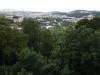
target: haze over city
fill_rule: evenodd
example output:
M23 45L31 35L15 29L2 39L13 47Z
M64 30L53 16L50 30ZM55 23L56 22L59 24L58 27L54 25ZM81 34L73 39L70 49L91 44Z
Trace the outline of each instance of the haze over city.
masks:
M16 9L20 10L33 11L46 12L55 11L68 12L69 11L82 9L83 10L96 10L100 11L100 1L98 0L0 0L0 9Z

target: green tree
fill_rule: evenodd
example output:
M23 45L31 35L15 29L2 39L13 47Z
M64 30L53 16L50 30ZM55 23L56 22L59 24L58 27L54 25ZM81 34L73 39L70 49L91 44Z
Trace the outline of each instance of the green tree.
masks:
M64 27L55 27L52 31L53 37L52 35L53 39L53 43L54 41L53 45L53 49L51 58L46 70L46 71L50 71L47 73L50 73L52 75L69 75L70 73L70 71L68 67L68 61L66 55L68 53L65 53L64 48L65 36L65 32L66 28Z
M41 41L40 45L41 47L40 52L43 56L48 57L50 57L53 49L53 43L52 34L50 30L45 28L42 28L41 31L40 41L41 39L40 43Z
M94 30L90 28L83 27L79 27L81 28L72 31L68 33L67 32L65 44L65 48L63 52L64 52L63 55L65 54L68 55L64 57L68 57L65 59L68 59L68 63L69 69L74 71L74 75L98 75L100 74L99 69L100 71L100 66L97 66L97 65L99 61L98 60L99 56L100 58L99 52L100 54L99 50L100 48L99 44L100 46L100 36L99 32L97 33L96 31L94 34ZM96 62L97 60L98 62Z
M11 23L13 23L13 21L4 17L5 16L0 16L0 25L9 26L10 26Z
M0 26L0 57L1 61L0 59L0 65L11 65L15 63L17 58L16 55L17 54L19 53L21 49L25 48L27 44L27 36L21 32L17 31L19 30L14 30L9 27L4 26Z
M100 29L100 17L94 17L94 18L90 20L90 27L96 30Z
M22 29L24 33L29 35L28 47L31 49L36 50L34 51L39 52L38 49L39 51L40 39L40 35L39 35L40 33L40 29L39 22L36 21L32 19L26 19L22 22L21 27L22 25Z
M90 20L86 19L83 19L77 22L76 28L78 28L84 25L85 26L88 28L92 28L92 29L96 30L100 29L100 17L94 17L94 18Z
M78 21L76 26L74 27L78 28L84 25L87 27L89 27L89 20L87 19L83 19Z
M22 69L25 70L26 73L31 73L35 75L39 75L42 74L42 68L43 68L43 66L45 65L45 60L44 57L39 54L37 54L37 53L31 50L30 50L27 48L21 51L19 55L19 63L18 63L20 66L19 66L19 69L16 70L20 70L21 71ZM18 66L16 65L15 67ZM16 71L18 73L18 71ZM15 68L16 69L16 68Z

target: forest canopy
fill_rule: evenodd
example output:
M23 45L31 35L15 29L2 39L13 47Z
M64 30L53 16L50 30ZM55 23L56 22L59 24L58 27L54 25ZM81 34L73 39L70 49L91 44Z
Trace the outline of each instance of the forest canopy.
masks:
M48 29L44 27L41 27L41 23L33 19L25 19L20 25L21 28L22 26L22 30L14 29L12 29L10 25L13 23L11 20L7 19L4 17L0 17L0 75L100 75L100 17L94 17L94 18L90 20L86 19L83 19L77 22L76 26L71 25L65 26L66 25L59 26L55 26L52 28Z

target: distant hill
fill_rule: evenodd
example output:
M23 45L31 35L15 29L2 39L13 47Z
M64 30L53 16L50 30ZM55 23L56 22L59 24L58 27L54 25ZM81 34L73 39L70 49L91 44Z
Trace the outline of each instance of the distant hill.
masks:
M74 11L66 12L52 12L52 14L54 14L65 15L71 17L82 18L80 17L86 16L91 14L95 16L100 16L100 11L96 11L92 10L94 11L82 10L72 10Z
M91 14L95 16L100 16L100 11L94 11L82 10L73 10L75 11L68 12L67 16L68 15L70 17L74 17L79 18L83 16L86 16Z
M64 16L73 17L80 18L84 16L90 15L91 14L95 16L100 16L100 11L96 11L92 10L94 11L82 10L74 10L70 12L61 12L57 11L53 12L38 12L26 11L22 10L8 9L1 9L0 11L0 15L22 15L24 17L39 16L42 16L47 15L45 16L54 15L52 16L56 15L57 17L57 15Z

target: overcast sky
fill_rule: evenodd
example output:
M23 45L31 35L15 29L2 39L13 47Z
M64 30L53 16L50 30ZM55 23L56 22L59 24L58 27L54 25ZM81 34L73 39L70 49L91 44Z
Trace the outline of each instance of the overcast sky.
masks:
M65 12L78 9L89 10L99 10L100 12L100 0L0 0L0 9L18 9L22 10L35 11L47 12L52 11L65 11Z

